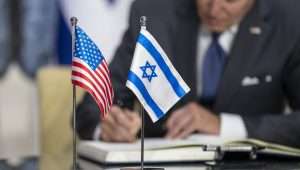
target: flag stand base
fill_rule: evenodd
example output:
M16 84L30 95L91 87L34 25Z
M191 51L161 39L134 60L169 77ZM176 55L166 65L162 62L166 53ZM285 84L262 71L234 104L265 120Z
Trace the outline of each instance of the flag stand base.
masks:
M143 168L143 170L160 170L164 170L164 168L160 168L150 167L145 167L147 168ZM135 167L137 168L133 168L127 167L129 168L122 168L119 170L142 170L141 168Z

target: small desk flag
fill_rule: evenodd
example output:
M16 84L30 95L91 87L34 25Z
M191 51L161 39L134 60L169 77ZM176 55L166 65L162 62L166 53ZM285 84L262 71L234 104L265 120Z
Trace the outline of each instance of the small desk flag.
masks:
M126 85L137 97L151 118L153 122L155 122L165 115L169 109L187 93L191 90L190 89L173 66L168 58L166 54L159 44L151 34L145 29L141 29L137 42L132 63L130 70L128 74L128 79Z
M77 86L81 87L90 93L96 102L103 116L107 114L112 104L114 94L110 78L110 75L107 64L100 50L84 31L80 27L76 26L75 29L75 44L73 57L72 64L72 83Z

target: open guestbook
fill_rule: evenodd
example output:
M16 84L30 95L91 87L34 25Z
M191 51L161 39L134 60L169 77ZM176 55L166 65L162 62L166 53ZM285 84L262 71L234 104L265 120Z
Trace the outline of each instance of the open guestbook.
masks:
M279 158L291 158L300 159L300 149L269 143L253 139L239 140L232 141L213 136L196 135L184 140L169 140L160 138L154 139L155 138L145 139L145 150L144 155L145 163L151 164L174 163L189 163L207 161L215 161L224 159L228 155L247 155L249 159L255 159L262 156L273 156ZM108 143L97 141L83 141L79 144L78 151L80 160L93 162L94 163L105 165L118 165L122 164L127 165L132 165L139 164L140 160L140 141L133 143Z

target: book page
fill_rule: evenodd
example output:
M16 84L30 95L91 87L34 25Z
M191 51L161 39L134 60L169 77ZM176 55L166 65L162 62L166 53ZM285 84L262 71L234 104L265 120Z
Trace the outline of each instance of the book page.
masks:
M181 140L175 140L163 138L146 138L144 142L146 142L144 144L145 150L162 149L181 147L192 146L200 146L209 144L214 145L219 145L223 144L223 143L228 140L218 137L219 136L207 135L193 135L189 137L189 138ZM110 142L96 141L98 142L92 141L83 141L80 143L85 143L85 145L89 145L102 150L111 151L127 151L140 150L141 144L139 139L138 141L137 141L133 143L116 143Z

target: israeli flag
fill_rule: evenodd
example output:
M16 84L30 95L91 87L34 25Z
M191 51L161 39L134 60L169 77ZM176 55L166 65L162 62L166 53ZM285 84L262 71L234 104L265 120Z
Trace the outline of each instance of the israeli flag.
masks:
M128 75L128 79L126 85L137 97L147 112L150 116L153 122L155 122L165 115L170 108L176 103L186 94L190 91L190 89L173 66L168 58L166 54L159 44L155 39L147 30L142 28L140 34L138 38L137 43L135 50L132 64Z

